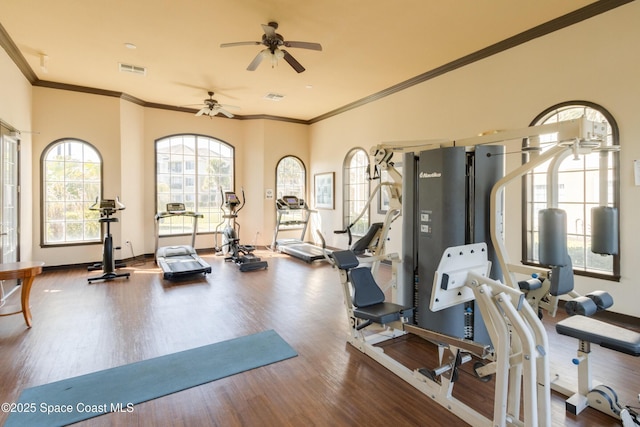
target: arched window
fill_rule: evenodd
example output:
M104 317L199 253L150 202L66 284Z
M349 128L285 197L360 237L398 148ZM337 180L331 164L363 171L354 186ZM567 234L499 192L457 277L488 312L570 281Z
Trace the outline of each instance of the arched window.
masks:
M295 196L306 201L306 171L303 162L298 158L294 156L284 156L278 163L276 167L276 198L281 199L285 196ZM281 225L281 229L302 229L302 223L295 224L296 221L303 221L306 217L307 213L301 210L292 210L283 215L282 219L284 223L291 221L292 225Z
M615 280L620 280L620 255L602 255L591 252L591 208L600 206L600 170L601 160L606 164L607 194L606 206L619 208L619 153L596 151L590 154L579 156L576 160L572 155L561 163L558 174L558 207L567 212L567 243L575 274ZM546 174L550 162L546 162L529 173L524 179L523 204L523 259L530 264L538 264L538 212L547 207ZM590 120L607 124L609 145L619 145L619 137L617 125L613 117L602 107L592 103L580 101L563 103L549 108L534 119L531 125L540 125L585 117ZM543 135L541 140L542 152L545 148ZM617 239L620 230L615 230ZM524 162L529 158L525 155Z
M90 144L81 140L68 138L53 142L44 151L41 158L42 193L42 223L41 240L43 245L58 245L101 242L101 236L98 212L88 209L102 194L102 159L98 151Z
M300 159L294 156L284 156L278 163L276 167L276 197L281 198L286 195L292 195L305 200L306 188L306 173L304 164Z
M365 234L369 227L369 210L367 204L370 194L370 184L367 178L367 172L369 164L369 159L366 151L361 148L354 148L348 152L343 164L343 226L347 228L364 210L364 214L354 225L351 230L353 235L361 236Z
M234 149L231 145L211 137L192 134L181 134L158 139L155 144L156 168L156 212L164 211L168 203L184 203L186 210L198 212L204 216L198 220L198 232L214 232L221 219L221 191L234 190ZM160 235L181 234L191 233L192 228L191 218L175 217L161 223Z

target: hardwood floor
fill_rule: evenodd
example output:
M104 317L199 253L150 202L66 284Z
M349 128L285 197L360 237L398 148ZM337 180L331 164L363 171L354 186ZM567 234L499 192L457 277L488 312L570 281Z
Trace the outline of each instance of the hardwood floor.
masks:
M180 282L165 282L152 261L126 268L132 278L88 284L86 278L94 274L82 269L46 272L35 279L31 295L34 328L26 329L22 315L0 318L0 402L15 402L23 389L42 384L270 329L275 330L299 353L297 357L137 405L133 412L107 414L76 424L80 426L350 426L418 426L465 425L462 421L371 359L345 343L348 330L337 270L322 262L310 265L287 256L264 251L258 254L269 262L268 270L241 273L236 266L216 256L203 256L213 267L212 274ZM622 401L637 405L640 380L640 359L594 346L592 353L594 379L614 385ZM590 408L577 417L565 413L563 397L553 394L553 426L616 426L618 422ZM490 411L491 382L481 383L468 371L462 374L453 394L484 412ZM570 362L577 349L577 341L554 333L552 319L545 319L549 330L553 363L565 374L575 377L576 369ZM395 343L386 350L398 353L418 366L425 362L414 357L419 353L412 346L425 344L411 339ZM8 415L0 412L0 425Z

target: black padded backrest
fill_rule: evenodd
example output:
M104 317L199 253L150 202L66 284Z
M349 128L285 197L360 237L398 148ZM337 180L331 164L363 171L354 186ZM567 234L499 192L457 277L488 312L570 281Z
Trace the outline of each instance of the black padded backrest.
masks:
M566 258L566 262L564 266L558 266L552 267L550 290L550 294L554 296L563 295L568 293L574 289L574 278L571 258L567 253Z
M376 283L371 271L368 267L360 267L354 269L349 272L351 282L354 288L352 302L355 307L366 307L384 302L385 296L383 292Z
M340 251L333 251L330 256L334 259L337 267L342 270L349 270L358 266L359 262L356 256L352 251L348 250L344 250Z
M383 223L379 222L371 224L366 234L357 241L351 246L351 250L357 255L361 255L365 252L372 242L374 238L378 236L383 225Z

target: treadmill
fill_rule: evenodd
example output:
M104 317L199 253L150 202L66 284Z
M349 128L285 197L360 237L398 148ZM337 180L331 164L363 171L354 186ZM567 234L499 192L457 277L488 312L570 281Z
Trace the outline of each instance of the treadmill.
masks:
M166 211L157 213L155 217L155 258L156 264L163 270L163 278L169 280L197 274L206 274L211 273L211 266L198 256L194 247L197 230L197 221L204 216L196 212L186 211L184 203L168 203L166 206ZM192 234L191 245L183 245L159 247L160 222L164 219L178 216L184 216L193 218L193 230Z
M327 260L326 256L330 255L332 251L304 241L310 217L314 211L310 210L304 200L296 196L288 195L276 201L277 215L276 226L272 243L272 249L273 249L297 258L309 263L319 260ZM302 226L301 235L299 239L278 239L278 235L280 231L296 228Z

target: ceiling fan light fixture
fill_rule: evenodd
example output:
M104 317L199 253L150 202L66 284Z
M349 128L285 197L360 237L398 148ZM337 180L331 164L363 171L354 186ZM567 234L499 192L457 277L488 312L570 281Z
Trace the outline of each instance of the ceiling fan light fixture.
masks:
M280 49L276 49L272 52L268 49L266 49L262 51L262 53L263 59L267 59L270 60L272 68L273 68L278 65L278 60L284 58L284 53Z

